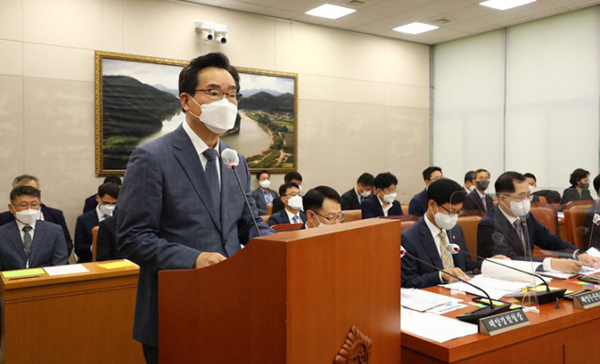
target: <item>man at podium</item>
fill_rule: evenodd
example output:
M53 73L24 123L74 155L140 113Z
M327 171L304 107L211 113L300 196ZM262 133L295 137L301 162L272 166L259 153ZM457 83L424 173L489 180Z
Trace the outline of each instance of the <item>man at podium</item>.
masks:
M147 363L158 363L158 271L165 269L182 269L203 268L220 262L240 251L240 244L246 244L253 236L274 234L259 216L250 189L251 179L245 159L240 155L237 169L243 190L239 187L233 170L226 168L221 161L221 154L227 147L218 137L234 126L239 98L239 75L222 53L211 53L192 60L179 74L180 103L186 114L185 122L174 131L141 146L131 154L119 199L118 234L120 252L140 266L133 337L142 343ZM254 218L246 207L243 193L247 196Z

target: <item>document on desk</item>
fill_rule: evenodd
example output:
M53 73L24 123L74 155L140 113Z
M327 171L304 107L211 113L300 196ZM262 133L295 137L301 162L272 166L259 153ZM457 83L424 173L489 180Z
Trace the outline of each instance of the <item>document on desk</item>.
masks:
M514 282L491 278L486 277L482 275L477 275L471 279L470 283L482 289L489 294L492 299L498 300L505 296L512 296L521 293L522 288L528 286L532 281L528 282ZM483 292L463 282L454 282L456 283L445 284L441 286L449 289L462 291L479 296L485 296Z
M401 309L401 330L431 340L441 343L454 339L478 333L478 326L447 317L429 313L423 313L407 309Z
M48 275L53 276L64 275L68 274L85 273L90 271L84 266L80 264L74 264L72 265L68 265L49 267L45 267L44 269Z
M420 311L427 311L434 308L454 304L464 301L461 299L426 291L419 289L401 288L401 301L402 305L413 310Z

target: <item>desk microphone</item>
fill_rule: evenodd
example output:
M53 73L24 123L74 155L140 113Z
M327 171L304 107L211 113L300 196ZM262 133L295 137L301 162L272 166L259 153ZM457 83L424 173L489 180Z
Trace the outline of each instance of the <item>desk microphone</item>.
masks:
M539 304L542 304L552 302L556 302L556 299L562 299L567 289L559 290L550 290L549 286L543 277L537 274L523 270L486 258L471 253L467 251L462 251L458 244L451 243L446 247L447 251L453 254L457 254L460 252L469 255L478 259L487 261L515 271L539 278L543 283L546 287L546 292L537 292L538 300Z
M467 322L477 324L479 319L508 311L511 305L506 303L495 307L491 298L487 292L481 288L466 281L456 276L449 273L443 269L441 269L409 253L401 246L401 257L408 256L434 269L439 272L442 272L462 282L467 284L484 293L488 300L488 306L476 309L472 311L456 316L457 319Z
M258 236L261 236L261 233L256 221L256 217L255 217L251 208L245 192L237 172L235 168L239 165L239 159L238 154L234 149L228 148L222 151L221 155L223 163L230 169L232 169L236 177L240 190L245 201L246 206L251 214L252 220L256 229Z

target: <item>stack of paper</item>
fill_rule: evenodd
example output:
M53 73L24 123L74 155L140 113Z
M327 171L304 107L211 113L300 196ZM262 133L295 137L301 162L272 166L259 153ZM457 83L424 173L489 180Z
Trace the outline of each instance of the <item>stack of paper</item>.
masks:
M401 309L401 330L431 340L441 343L457 338L477 333L479 326L443 316L427 313L422 313L406 309Z
M436 308L456 304L464 300L417 289L413 289L401 288L401 302L404 307L419 311L427 311Z

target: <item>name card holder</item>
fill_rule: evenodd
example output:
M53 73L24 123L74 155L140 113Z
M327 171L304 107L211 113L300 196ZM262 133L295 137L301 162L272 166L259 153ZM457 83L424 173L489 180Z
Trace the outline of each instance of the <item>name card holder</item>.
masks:
M514 310L491 316L483 318L479 320L479 333L486 335L492 336L516 329L529 325L531 324L523 311L519 309L520 310Z
M600 291L590 291L573 296L573 306L579 309L587 309L598 306L600 305Z

